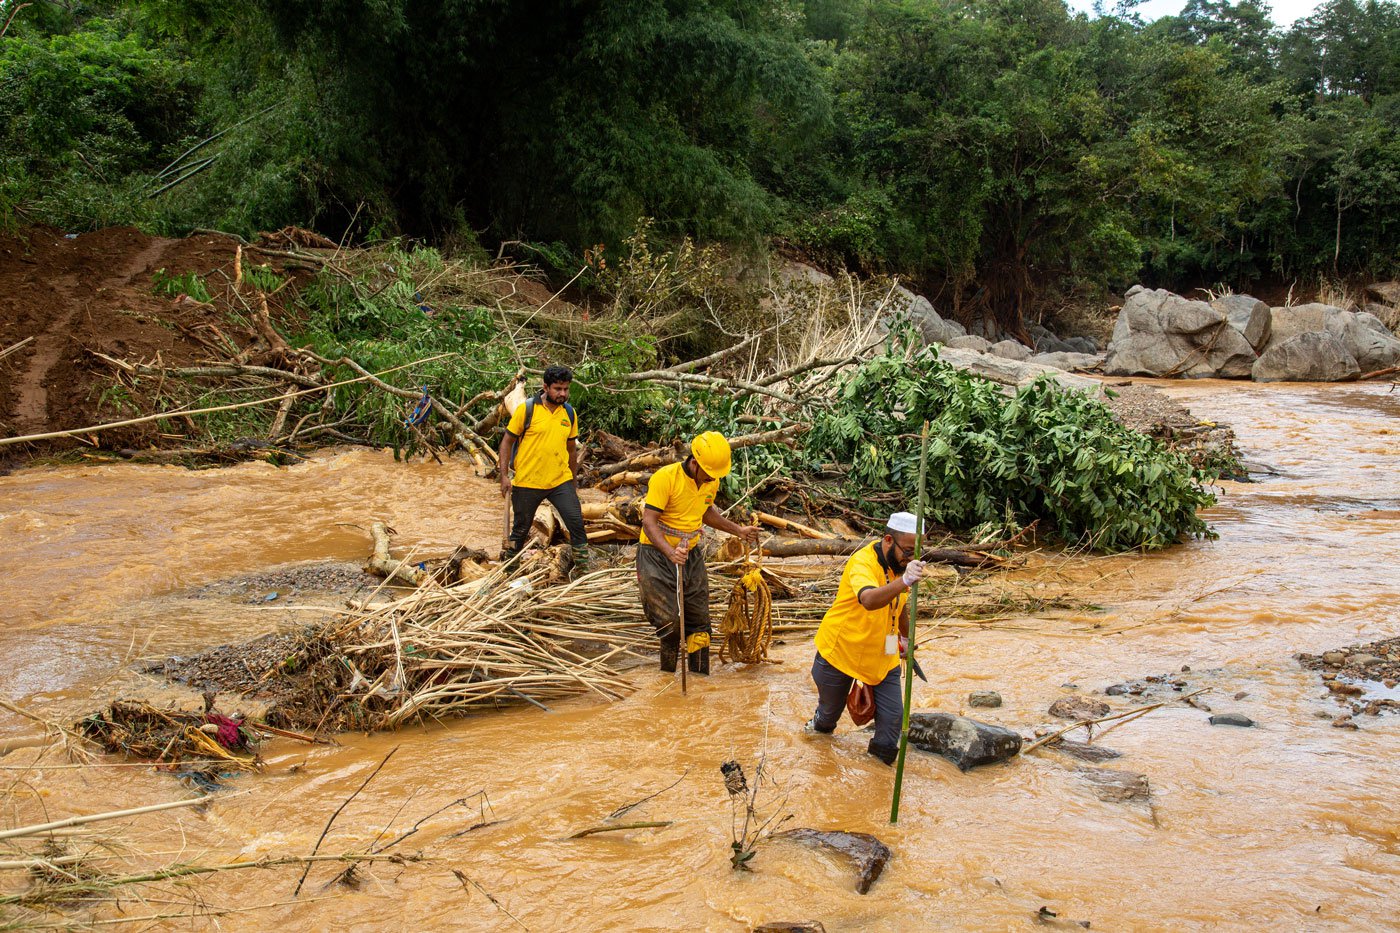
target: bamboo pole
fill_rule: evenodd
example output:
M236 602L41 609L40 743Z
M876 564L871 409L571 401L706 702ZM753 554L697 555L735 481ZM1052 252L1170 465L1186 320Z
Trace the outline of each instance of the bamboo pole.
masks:
M37 824L8 830L0 831L0 840L32 835L55 829L120 818L199 804L215 799L211 794L200 797L181 800L117 811L113 811L85 816L77 816L42 824Z
M908 640L904 678L904 697L901 729L891 810L890 823L897 825L904 767L907 752L912 686L916 644L916 625L918 601L918 581L910 589L910 595L907 604L909 608ZM914 559L919 560L922 552L929 423L925 420L922 430L918 496L916 508L916 525Z

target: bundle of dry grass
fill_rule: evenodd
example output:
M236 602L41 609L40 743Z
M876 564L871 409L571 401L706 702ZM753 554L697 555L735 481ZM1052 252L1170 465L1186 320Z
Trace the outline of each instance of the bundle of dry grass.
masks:
M353 610L327 633L351 667L352 681L346 697L368 711L379 727L393 727L412 719L524 701L542 705L547 700L590 691L608 699L618 699L629 687L618 671L618 663L636 648L644 648L654 636L643 618L630 568L602 569L558 585L559 569L548 553L513 574L499 569L478 581L445 588L422 588L390 604Z

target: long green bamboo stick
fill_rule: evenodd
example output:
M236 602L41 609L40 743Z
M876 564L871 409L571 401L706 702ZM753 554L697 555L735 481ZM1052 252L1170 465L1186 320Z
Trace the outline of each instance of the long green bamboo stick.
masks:
M907 750L916 638L916 623L918 608L918 582L911 587L908 605L909 621L908 625L902 720L890 819L891 824L896 824L898 820L904 766ZM917 560L921 557L924 526L926 474L927 468L929 422L925 421L922 428L920 463L916 512L916 536L913 559Z

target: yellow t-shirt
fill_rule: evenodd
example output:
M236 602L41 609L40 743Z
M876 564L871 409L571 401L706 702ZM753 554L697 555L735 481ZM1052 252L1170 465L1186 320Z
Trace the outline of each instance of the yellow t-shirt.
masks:
M528 403L518 405L511 417L506 429L517 438L515 455L513 484L522 488L539 489L551 489L573 479L573 474L570 468L567 441L578 436L577 425L571 421L566 406L560 405L552 413L542 400L537 399L529 426L521 437Z
M704 515L715 500L719 485L718 479L698 486L693 478L685 474L682 461L662 467L653 474L648 484L645 505L660 510L659 519L662 525L683 532L692 532L700 529ZM679 544L680 538L666 534L667 542L674 547ZM640 543L651 543L644 528L639 537Z
M858 600L859 593L866 588L884 586L896 577L879 563L876 541L853 554L845 565L834 602L823 618L815 637L816 648L827 661L843 673L869 685L878 685L899 662L898 652L886 654L886 636L899 634L898 621L908 594L900 594L887 606L874 611L867 610Z

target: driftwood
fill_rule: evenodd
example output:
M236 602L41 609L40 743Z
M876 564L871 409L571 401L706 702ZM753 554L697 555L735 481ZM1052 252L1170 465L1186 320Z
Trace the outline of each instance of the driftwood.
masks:
M872 539L865 538L833 537L819 540L809 539L771 539L762 544L762 551L765 556L780 557L812 556L841 556L853 553ZM924 550L920 558L926 562L974 568L994 567L1005 564L1006 559L995 554L951 548L933 548Z
M366 569L392 582L396 580L407 585L418 586L432 578L432 574L425 569L410 564L405 561L397 561L391 558L389 552L389 539L394 532L384 522L374 522L371 527L371 533L373 540L373 552L367 562Z

